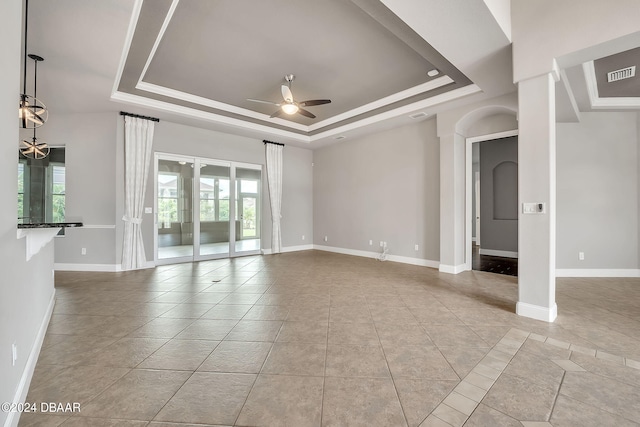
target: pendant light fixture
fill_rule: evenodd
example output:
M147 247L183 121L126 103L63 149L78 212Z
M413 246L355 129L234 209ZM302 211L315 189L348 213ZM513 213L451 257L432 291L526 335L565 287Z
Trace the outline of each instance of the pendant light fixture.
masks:
M26 89L27 65L27 56L35 60L32 55L27 55L28 18L28 0L25 0L24 42L23 86L23 90L20 96L19 113L19 127L26 129L30 129L42 126L46 121L48 117L48 111L46 107L41 101L36 98L36 79L34 75L34 96L28 95ZM41 56L38 60L42 61Z
M50 148L46 142L38 142L36 135L36 128L40 126L33 126L33 137L29 140L21 140L20 153L24 156L31 159L42 159L48 156L50 151ZM32 99L36 100L37 88L37 63L44 60L42 57L33 54L29 54L28 57L34 60L34 96ZM31 120L22 120L26 122ZM33 108L32 104L29 108Z

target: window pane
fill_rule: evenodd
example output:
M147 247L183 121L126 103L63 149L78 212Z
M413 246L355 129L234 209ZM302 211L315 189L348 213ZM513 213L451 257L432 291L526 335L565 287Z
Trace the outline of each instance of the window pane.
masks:
M23 203L24 199L24 163L19 162L18 167L18 218L24 218L24 207Z
M241 180L241 192L244 193L257 193L257 181L249 180Z
M53 222L64 222L65 216L65 198L64 194L60 195L61 194L53 194L52 197L52 205L53 203L52 212L52 216Z
M227 179L218 179L219 187L219 199L229 199L229 180Z
M52 164L52 180L51 184L52 204L51 210L52 214L51 217L54 222L64 222L65 218L65 167L63 166Z
M177 222L178 214L177 203L177 199L169 198L158 198L158 220L159 226L163 223L165 228L169 228L171 222Z
M222 221L228 221L229 219L229 200L220 200L219 203L219 220Z
M211 200L200 200L200 217L201 221L215 221L215 202L212 198Z

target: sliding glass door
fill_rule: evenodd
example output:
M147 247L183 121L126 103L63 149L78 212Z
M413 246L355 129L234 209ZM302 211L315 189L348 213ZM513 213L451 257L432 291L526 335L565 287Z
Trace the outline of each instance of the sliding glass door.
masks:
M260 203L261 173L260 169L249 168L245 167L235 167L235 184L236 206L235 219L236 217L236 228L234 250L238 254L260 250Z
M260 253L261 213L261 166L209 159L156 154L156 260L157 264L193 261L256 254Z
M213 257L229 257L230 233L230 204L231 198L230 179L230 172L231 168L229 164L219 163L213 164L199 162L199 232L200 242L198 254L198 259L205 259Z
M192 260L194 255L194 240L193 189L194 161L187 159L171 159L159 158L156 163L157 167L156 192L156 238L157 260L171 259L177 262Z

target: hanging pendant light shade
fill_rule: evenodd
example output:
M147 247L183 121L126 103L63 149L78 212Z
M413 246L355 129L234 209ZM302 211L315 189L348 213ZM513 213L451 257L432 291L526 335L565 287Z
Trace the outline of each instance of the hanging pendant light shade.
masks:
M20 152L24 157L37 160L42 159L48 156L50 152L50 148L46 142L41 142L37 140L34 128L34 136L29 140L21 140Z
M47 110L36 98L23 95L21 98L21 106L23 102L27 103L30 99L34 102L20 110L21 116L21 124L32 123L34 126L21 126L24 128L33 128L33 136L30 140L22 140L20 144L20 153L24 156L31 159L43 159L49 155L50 149L46 142L38 141L36 134L36 128L44 124L48 116ZM36 94L37 72L37 63L44 60L42 57L29 53L28 57L34 60L34 95Z
M25 9L24 57L23 72L23 90L20 96L19 113L19 127L27 129L33 129L41 126L48 120L48 111L44 103L37 99L37 61L43 61L42 57L33 54L27 55L28 17L28 0L26 0ZM34 96L26 94L27 62L27 56L35 61L34 76Z

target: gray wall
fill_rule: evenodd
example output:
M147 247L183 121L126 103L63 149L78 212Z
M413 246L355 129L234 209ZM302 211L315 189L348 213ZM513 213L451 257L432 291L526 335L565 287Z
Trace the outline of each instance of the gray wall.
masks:
M418 123L352 140L344 140L339 143L314 151L314 244L356 250L380 252L379 241L387 241L390 254L435 261L439 260L439 142L436 133L436 120L430 119ZM414 244L419 244L419 252L414 250ZM369 247L370 238L375 243ZM328 241L324 242L323 237L328 236Z
M506 130L518 129L518 123L515 114L495 114L490 116L486 117L470 126L465 135L467 137L482 136L505 131Z
M67 229L65 237L57 237L55 244L55 262L63 264L115 264L115 229L116 219L115 212L116 188L115 184L116 172L116 128L117 112L89 114L51 114L49 121L39 132L51 145L65 145L66 149L65 173L66 197L65 213L67 218L80 218L86 227L72 229ZM86 248L86 255L81 254L81 248Z
M512 181L504 180L496 180L496 175L502 167L517 165L518 157L518 151L517 136L498 140L487 141L479 143L480 147L480 231L481 249L496 250L514 252L518 252L518 229L517 168ZM499 215L500 212L511 212L513 215ZM516 191L508 191L512 189Z
M186 155L263 165L262 206L262 248L271 249L271 219L265 163L264 145L261 140L238 136L162 121L155 126L153 152ZM311 241L313 232L312 223L312 154L310 150L289 146L284 148L283 161L282 240L284 247L300 245ZM154 248L154 232L153 215L146 214L142 226L147 260L153 260ZM150 171L145 200L145 206L153 207L154 186L152 166ZM123 223L118 221L116 253L121 255ZM123 183L117 186L117 199L124 200ZM121 151L124 144L120 128L118 142ZM123 206L119 205L116 217L120 218L123 213ZM118 154L118 163L123 162L123 156ZM115 170L123 169L123 165L119 165ZM301 235L305 235L305 241L301 240Z
M557 269L638 269L638 126L636 113L600 113L581 113L581 123L563 123L557 125ZM585 261L578 261L578 252L585 252Z
M112 266L121 264L124 202L124 131L123 120L116 111L92 114L52 114L48 123L37 133L53 145L66 145L66 184L67 188L66 209L67 217L80 217L87 226L79 229L68 229L66 236L56 238L55 262L59 264L79 264ZM259 140L236 136L163 121L155 126L154 151L185 155L192 155L264 165L264 144ZM283 246L295 246L312 243L313 233L313 197L312 151L287 145L284 150L284 170L282 220ZM271 245L271 219L267 189L266 172L263 166L262 247L269 249ZM144 242L148 261L153 261L153 215L148 214L144 216L143 227ZM153 206L153 165L148 180L145 206ZM81 255L81 248L87 248L87 255Z
M0 51L4 53L0 65L0 128L0 184L6 203L0 204L0 267L2 274L0 281L0 402L13 402L21 378L25 373L27 359L34 346L39 329L45 319L48 307L54 293L52 272L53 268L53 245L49 244L29 261L25 260L25 239L16 239L17 213L17 150L19 138L16 116L17 101L20 93L20 57L22 10L22 2L17 0L0 1ZM14 342L18 347L18 356L15 367L12 365L11 346ZM0 411L0 425L4 425L9 413Z

